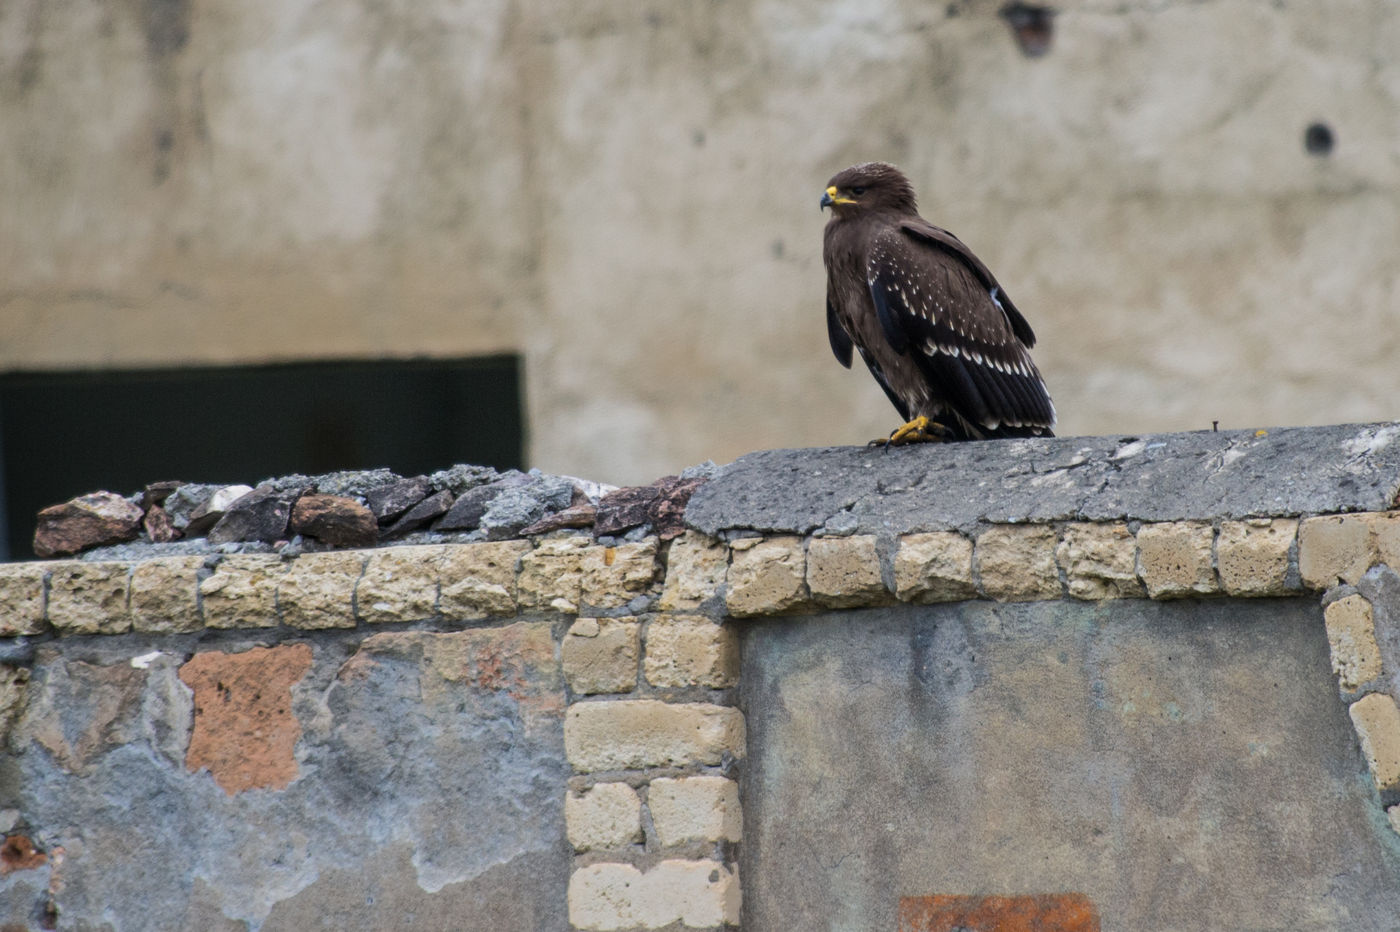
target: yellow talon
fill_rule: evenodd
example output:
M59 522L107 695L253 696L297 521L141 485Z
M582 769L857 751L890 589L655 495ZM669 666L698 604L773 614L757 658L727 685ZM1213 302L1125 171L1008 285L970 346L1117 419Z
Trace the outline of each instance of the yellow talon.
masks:
M887 448L891 446L900 446L913 443L938 442L948 439L951 432L943 425L922 415L912 419L892 432L888 439L878 439L870 442L870 446L878 445Z

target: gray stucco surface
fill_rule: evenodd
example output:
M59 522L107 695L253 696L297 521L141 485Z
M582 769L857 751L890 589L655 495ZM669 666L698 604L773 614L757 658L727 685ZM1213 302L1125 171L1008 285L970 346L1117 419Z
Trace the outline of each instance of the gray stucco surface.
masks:
M895 534L944 529L970 530L985 522L1027 522L1061 520L1186 520L1378 510L1390 507L1400 486L1400 423L1244 431L1213 431L1137 436L1070 437L955 444L931 444L889 449L850 447L758 451L734 461L695 493L686 512L687 523L710 534L736 529L807 534L824 526L841 533Z
M801 928L846 932L893 928L900 897L942 894L1000 895L1077 892L1094 900L1106 932L1166 930L1394 930L1400 910L1400 840L1387 825L1331 677L1320 609L1303 599L1244 602L969 603L837 613L817 620L756 622L744 632L742 691L751 747L744 780L745 930L752 932Z
M313 665L292 691L292 710L302 729L296 748L297 775L285 789L255 788L229 795L203 770L190 774L184 758L195 704L177 673L195 646L191 639L106 638L90 649L75 641L40 649L30 685L31 700L0 774L0 807L17 809L48 851L65 848L58 928L78 932L152 930L305 930L453 929L527 932L567 929L564 898L571 858L564 836L561 786L569 774L562 741L563 685L557 669L527 679L510 643L489 633L463 646L464 635L398 631L355 642L329 635L286 642L313 644ZM40 929L38 910L51 872L42 869L0 877L0 922L28 920ZM472 683L456 667L474 651L501 668L500 682ZM219 647L237 654L253 644L230 639ZM143 669L130 658L160 651Z

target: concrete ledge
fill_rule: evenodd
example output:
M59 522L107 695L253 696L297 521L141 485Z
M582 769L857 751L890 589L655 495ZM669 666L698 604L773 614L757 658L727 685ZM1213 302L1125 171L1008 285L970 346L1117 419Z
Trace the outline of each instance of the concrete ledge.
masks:
M740 458L695 492L685 513L689 525L710 535L741 529L778 534L809 534L830 524L846 533L895 535L947 529L972 533L982 525L1060 522L1224 520L1386 510L1394 505L1400 477L1400 423L1108 437L1071 437L917 446L887 450L852 447L759 451Z

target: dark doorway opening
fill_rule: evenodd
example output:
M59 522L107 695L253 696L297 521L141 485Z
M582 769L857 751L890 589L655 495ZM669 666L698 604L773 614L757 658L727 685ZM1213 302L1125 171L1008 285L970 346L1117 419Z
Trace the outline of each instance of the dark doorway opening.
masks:
M249 367L19 373L0 376L0 491L1 559L30 559L37 510L87 492L105 490L128 494L161 479L252 484L269 477L385 467L408 477L465 462L510 469L524 467L523 397L518 356L500 356L475 359L306 363Z

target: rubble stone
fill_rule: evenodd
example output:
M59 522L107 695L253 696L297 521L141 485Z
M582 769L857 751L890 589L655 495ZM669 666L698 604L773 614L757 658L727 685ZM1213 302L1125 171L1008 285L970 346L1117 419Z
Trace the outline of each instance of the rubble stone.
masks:
M44 558L76 553L91 547L133 539L138 535L143 515L141 509L121 496L108 492L94 492L41 510L38 515L34 541L35 554Z
M370 509L351 498L324 494L304 494L292 506L288 526L290 533L312 537L337 547L369 547L377 541L378 525Z

